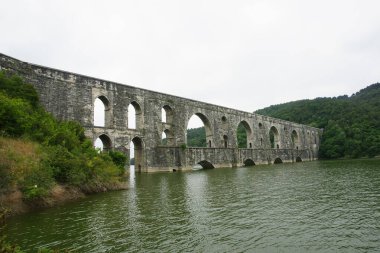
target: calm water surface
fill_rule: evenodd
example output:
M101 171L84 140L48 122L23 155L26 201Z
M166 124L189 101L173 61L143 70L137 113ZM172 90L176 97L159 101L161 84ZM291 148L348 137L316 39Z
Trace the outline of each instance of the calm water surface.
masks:
M351 160L349 161L315 162L261 166L233 169L218 169L181 173L139 174L130 174L130 190L95 195L78 202L13 218L8 223L7 237L31 253L42 247L66 249L72 249L76 252L380 252L380 160Z

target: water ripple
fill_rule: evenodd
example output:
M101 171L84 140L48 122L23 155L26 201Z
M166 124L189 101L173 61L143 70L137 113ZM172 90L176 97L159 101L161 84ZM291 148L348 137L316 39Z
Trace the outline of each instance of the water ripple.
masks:
M307 163L273 166L258 166L251 168L229 169L217 169L192 173L150 174L138 174L131 178L131 189L126 191L107 193L92 196L82 201L51 209L16 217L10 221L7 230L8 237L31 253L42 247L72 249L76 252L281 252L376 252L380 247L380 160L360 161L314 162Z

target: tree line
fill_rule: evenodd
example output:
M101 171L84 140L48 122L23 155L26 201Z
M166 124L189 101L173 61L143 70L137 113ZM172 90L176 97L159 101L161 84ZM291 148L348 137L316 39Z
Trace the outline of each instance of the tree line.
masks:
M323 133L320 145L319 157L323 159L374 157L380 155L380 83L375 83L350 96L345 95L331 98L318 98L310 100L301 100L272 106L262 109L256 111L256 113L311 126L323 129ZM206 147L205 127L203 127L187 130L187 142L189 147ZM237 132L238 148L246 148L247 138L246 132L243 126L239 125Z
M331 98L318 98L310 100L301 100L272 106L262 109L256 111L256 113L308 125L323 129L323 133L319 153L319 158L331 159L347 157L349 158L372 157L380 155L380 83L375 83L349 96L345 95Z

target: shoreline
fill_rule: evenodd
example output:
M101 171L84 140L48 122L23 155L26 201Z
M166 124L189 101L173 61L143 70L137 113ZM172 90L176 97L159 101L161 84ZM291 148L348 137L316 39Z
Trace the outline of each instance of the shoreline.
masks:
M0 210L6 213L6 218L8 218L19 215L38 210L42 210L48 208L65 204L71 202L77 201L85 198L89 195L105 192L112 191L127 190L128 186L126 182L118 182L120 183L105 184L93 186L89 186L79 187L67 185L57 184L52 188L48 196L29 201L24 201L22 193L19 189L10 189L5 193L0 193Z

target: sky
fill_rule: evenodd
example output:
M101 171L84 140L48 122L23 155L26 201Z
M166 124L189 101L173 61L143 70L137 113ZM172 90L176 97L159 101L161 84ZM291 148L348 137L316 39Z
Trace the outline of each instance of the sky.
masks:
M0 0L2 10L0 16L1 31L0 52L24 61L152 90L211 103L250 112L272 105L296 100L345 95L350 95L371 84L380 81L380 1L376 0L321 0L317 1L297 0L209 0L180 1L176 0L131 0L14 0L10 1Z

